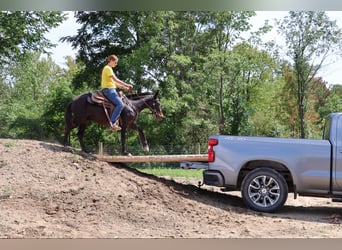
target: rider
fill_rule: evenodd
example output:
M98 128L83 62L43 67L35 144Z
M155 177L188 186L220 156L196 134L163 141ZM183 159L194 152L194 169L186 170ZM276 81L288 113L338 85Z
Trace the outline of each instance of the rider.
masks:
M115 106L115 108L111 116L111 120L109 129L115 131L122 130L118 124L118 119L124 106L124 105L116 90L117 87L124 90L129 91L133 88L133 86L124 82L117 78L114 73L112 68L116 67L118 63L118 57L115 55L111 55L107 57L107 65L103 68L102 72L101 85L102 90L104 94Z

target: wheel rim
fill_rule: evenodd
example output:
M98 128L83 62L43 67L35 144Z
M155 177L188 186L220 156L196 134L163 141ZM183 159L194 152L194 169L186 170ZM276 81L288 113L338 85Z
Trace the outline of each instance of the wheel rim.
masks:
M251 201L256 205L262 207L269 207L277 203L277 202L280 198L280 194L281 190L278 182L273 178L269 176L263 175L262 176L258 176L251 181L248 187L248 194Z

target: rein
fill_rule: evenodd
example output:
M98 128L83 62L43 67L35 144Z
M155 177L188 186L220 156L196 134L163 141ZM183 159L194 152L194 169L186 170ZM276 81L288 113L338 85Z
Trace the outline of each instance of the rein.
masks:
M126 99L126 104L131 108L134 110L137 115L139 114L139 110L137 110L135 106L131 103L131 101L127 96L123 94L125 101Z

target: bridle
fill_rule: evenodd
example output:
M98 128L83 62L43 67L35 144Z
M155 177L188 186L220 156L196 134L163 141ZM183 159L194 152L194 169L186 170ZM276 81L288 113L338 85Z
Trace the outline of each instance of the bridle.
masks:
M162 118L164 117L161 111L161 114L158 112L146 102L144 97L139 96L138 92L136 95L140 98L141 97L140 101L141 100L142 100L146 106L151 112L152 114L155 118L155 119Z
M147 101L146 101L144 96L140 96L137 92L136 95L138 98L138 99L143 101L143 102L146 106L151 112L151 114L156 118L154 119L162 118L164 117L161 111L161 114L157 111L150 105L149 105ZM124 97L129 101L127 101L129 106L137 113L135 114L139 114L139 112L134 105L131 104L129 98L127 98L124 94Z

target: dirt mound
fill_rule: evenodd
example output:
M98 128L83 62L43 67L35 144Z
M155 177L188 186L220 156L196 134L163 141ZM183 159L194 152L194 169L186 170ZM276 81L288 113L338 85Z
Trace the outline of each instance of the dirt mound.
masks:
M171 180L144 174L128 167L97 161L92 155L85 155L76 150L65 149L62 145L37 141L0 139L0 238L7 238L206 238L284 238L342 237L340 221L342 212L339 204L332 203L327 199L300 198L293 201L291 196L284 209L276 214L264 214L251 211L245 208L238 193L222 193L211 188L198 188L196 184L198 180Z

